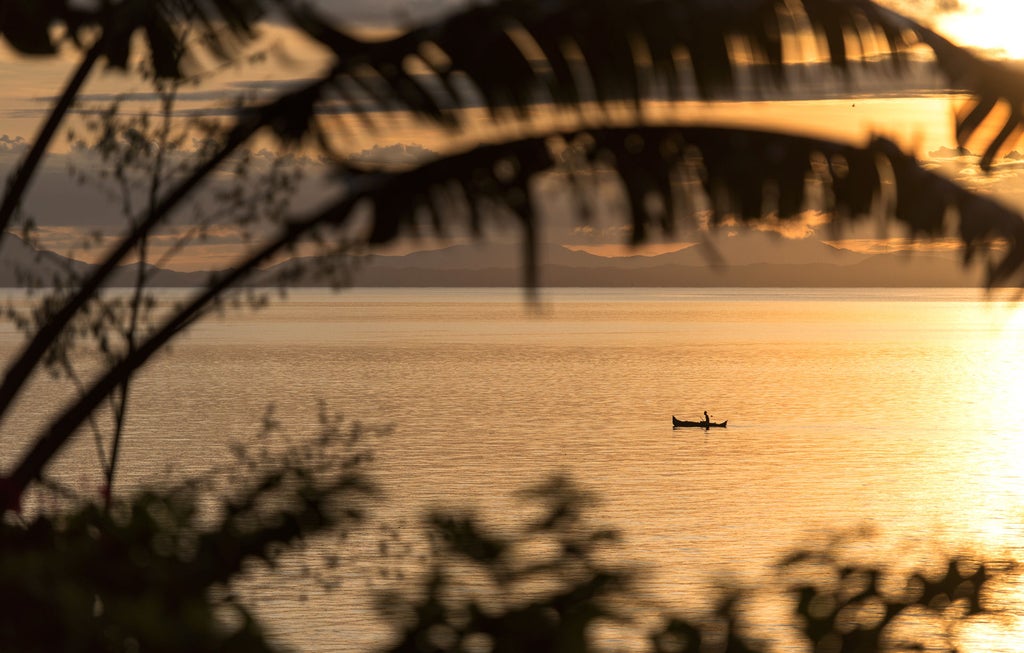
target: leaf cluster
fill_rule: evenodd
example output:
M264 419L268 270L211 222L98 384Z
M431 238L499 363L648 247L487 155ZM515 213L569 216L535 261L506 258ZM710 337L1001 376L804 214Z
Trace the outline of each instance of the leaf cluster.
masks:
M593 526L587 518L593 501L572 482L557 476L523 494L530 502L513 515L436 512L423 524L436 543L428 571L405 591L382 595L379 608L395 627L395 639L382 650L398 652L513 651L525 650L575 652L606 650L598 625L622 638L642 627L652 650L662 653L697 653L709 650L752 653L774 650L748 606L766 600L792 605L793 622L772 624L775 635L791 633L796 644L818 652L867 653L913 650L959 651L961 629L973 619L997 617L1001 609L989 599L994 585L1011 580L1017 568L1011 563L979 560L971 556L949 556L943 570L895 572L887 564L850 563L841 551L839 539L823 547L797 551L778 564L775 584L738 588L721 587L696 600L713 608L705 614L699 608L683 613L656 604L638 591L640 571L625 557L616 532ZM516 528L494 526L495 521L518 524ZM652 611L660 625L647 628Z
M319 432L288 447L279 442L269 450L252 446L239 448L234 473L218 470L163 489L151 486L107 507L90 502L51 514L43 510L23 523L0 523L0 602L5 608L0 624L0 649L24 651L264 651L277 650L249 611L232 591L232 582L255 564L273 567L287 553L308 538L331 531L344 531L363 521L362 503L374 491L365 475L367 442L359 425L343 425L326 413Z
M423 587L408 593L392 593L379 598L380 609L402 630L394 643L385 648L389 651L470 651L483 649L497 651L587 651L594 624L622 621L616 602L628 597L634 573L605 562L598 553L618 539L617 532L591 528L583 517L590 499L566 478L557 477L525 493L537 506L535 517L526 519L520 531L502 534L486 527L485 520L471 514L454 515L438 512L427 518L426 526L437 544L432 566L423 579Z

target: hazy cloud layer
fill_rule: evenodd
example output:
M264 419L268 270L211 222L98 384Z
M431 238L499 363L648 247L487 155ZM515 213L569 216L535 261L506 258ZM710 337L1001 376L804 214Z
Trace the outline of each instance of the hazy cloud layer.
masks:
M40 226L57 228L70 227L86 230L116 231L125 225L118 185L111 177L113 163L103 161L99 154L79 141L67 152L52 152L45 156L28 190L23 207L24 214ZM244 159L248 161L246 171L253 183L258 183L283 156L278 152L264 148L259 150L237 153L226 161L221 172L208 178L203 190L192 197L201 204L208 203L214 193L231 187L237 181L233 169ZM329 192L327 176L331 169L319 160L306 156L285 155L283 160L293 168L302 170L301 184L305 192L297 193L296 210L309 210L327 197ZM397 144L389 147L377 147L364 153L364 158L373 157L380 163L407 163L430 155L430 151L415 144L401 145ZM28 142L22 137L2 134L0 138L0 180L6 179L19 164L28 148ZM189 164L188 159L204 145L201 141L193 140L189 149L174 152L167 157L164 164L170 167ZM134 202L135 210L139 210L147 184L141 184ZM178 217L179 224L189 224L189 209L185 208ZM140 171L129 171L137 180L142 179Z
M348 157L349 162L377 166L406 166L425 162L436 157L438 153L417 144L394 144L386 146L375 145L369 149L365 149Z
M27 212L40 226L43 239L57 252L82 241L95 230L109 237L122 232L125 222L114 198L95 183L78 184L68 171L71 166L81 167L90 161L90 151L51 155L30 189L26 204ZM541 183L541 238L544 243L596 248L628 242L629 232L624 219L629 204L612 177L595 179L587 196L589 222L582 222L577 199L560 183L556 174ZM979 172L976 156L945 145L928 152L928 165L969 188L997 196L1004 203L1024 210L1024 156L1014 151L999 160L990 175ZM217 260L227 266L244 242L240 231L214 226L203 243L198 244L173 268L188 269L216 267ZM375 165L412 165L437 155L431 149L415 143L398 143L370 147L352 157L353 161ZM314 161L303 161L311 179L302 194L300 211L325 201L336 189L319 179L329 169ZM786 236L797 238L814 237L832 238L822 215L808 212L805 221L779 226ZM18 161L25 146L24 141L6 134L0 137L0 178L4 178ZM191 214L187 209L178 215L178 223L153 241L155 248L188 228ZM496 229L490 221L484 233L487 241L519 238L518 229ZM877 224L866 224L863 228L845 232L851 238L875 239L879 236ZM696 221L687 228L685 224L673 242L693 242L701 235ZM267 165L276 156L268 150L252 153L256 167ZM453 240L468 234L455 226L448 234ZM230 181L226 176L213 184L213 191Z
M964 3L959 0L882 0L880 4L886 5L891 7L895 10L917 17L956 12L965 10Z
M7 153L15 153L27 150L29 146L28 142L22 137L18 136L14 137L5 134L0 136L0 152Z

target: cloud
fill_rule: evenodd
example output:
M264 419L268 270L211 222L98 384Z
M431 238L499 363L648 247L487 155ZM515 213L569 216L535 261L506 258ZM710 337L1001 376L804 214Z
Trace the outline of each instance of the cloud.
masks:
M0 152L5 153L15 153L27 150L29 147L29 143L21 136L13 137L5 134L0 136Z
M940 13L952 13L962 11L966 8L960 0L902 0L892 4L899 11L911 14L920 15L928 15Z
M401 166L419 164L438 156L438 153L418 144L405 144L397 143L388 146L375 145L370 149L365 149L358 153L350 155L347 160L352 163L380 166Z
M817 228L830 223L832 217L820 211L813 210L802 212L799 218L782 220L774 219L765 220L754 225L753 228L758 231L776 233L788 239L795 240L801 240L813 237L817 234Z
M941 146L939 148L928 152L928 155L933 158L954 158L964 156L975 156L970 151L965 148L957 148Z
M888 238L841 238L823 241L839 248L865 254L883 254L897 252L920 252L952 254L962 251L962 242L956 238L949 238L930 240L914 239L903 237L890 237Z

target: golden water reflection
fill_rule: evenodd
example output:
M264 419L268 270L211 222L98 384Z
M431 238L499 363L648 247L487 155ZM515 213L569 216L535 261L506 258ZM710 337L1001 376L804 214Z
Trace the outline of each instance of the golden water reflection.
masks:
M764 587L775 562L795 548L826 542L834 532L873 532L848 548L858 560L885 560L904 571L943 566L943 556L966 553L1021 559L1024 541L1021 370L1024 318L1016 305L984 299L978 291L656 290L547 290L545 311L530 312L518 291L359 291L337 295L309 291L259 314L239 313L203 324L139 379L125 452L125 486L168 474L186 475L224 459L229 442L255 432L269 400L276 402L276 418L298 434L315 425L317 399L358 420L397 425L377 455L380 482L390 498L379 505L378 520L407 534L405 544L420 552L412 533L424 508L474 505L512 525L525 518L516 491L563 470L602 498L593 519L624 531L622 557L644 569L643 598L665 610L698 610L719 583ZM419 557L379 561L374 529L346 543L347 579L338 593L318 593L260 576L242 590L279 636L303 650L344 651L374 649L388 631L365 594L414 573ZM1000 587L993 597L1011 611L1007 621L970 624L964 633L973 651L1015 650L1024 595L1018 583ZM88 441L61 460L61 472L91 488L94 456ZM722 433L672 431L669 417L694 418L704 410L730 423ZM53 406L53 396L39 391L7 425L16 434ZM786 608L765 607L766 630L784 640L792 631L780 625Z

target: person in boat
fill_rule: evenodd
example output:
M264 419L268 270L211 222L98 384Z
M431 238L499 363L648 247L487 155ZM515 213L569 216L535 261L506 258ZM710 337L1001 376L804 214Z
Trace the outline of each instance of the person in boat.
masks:
M703 414L704 414L704 423L708 425L710 425L710 418L706 410L705 410Z

